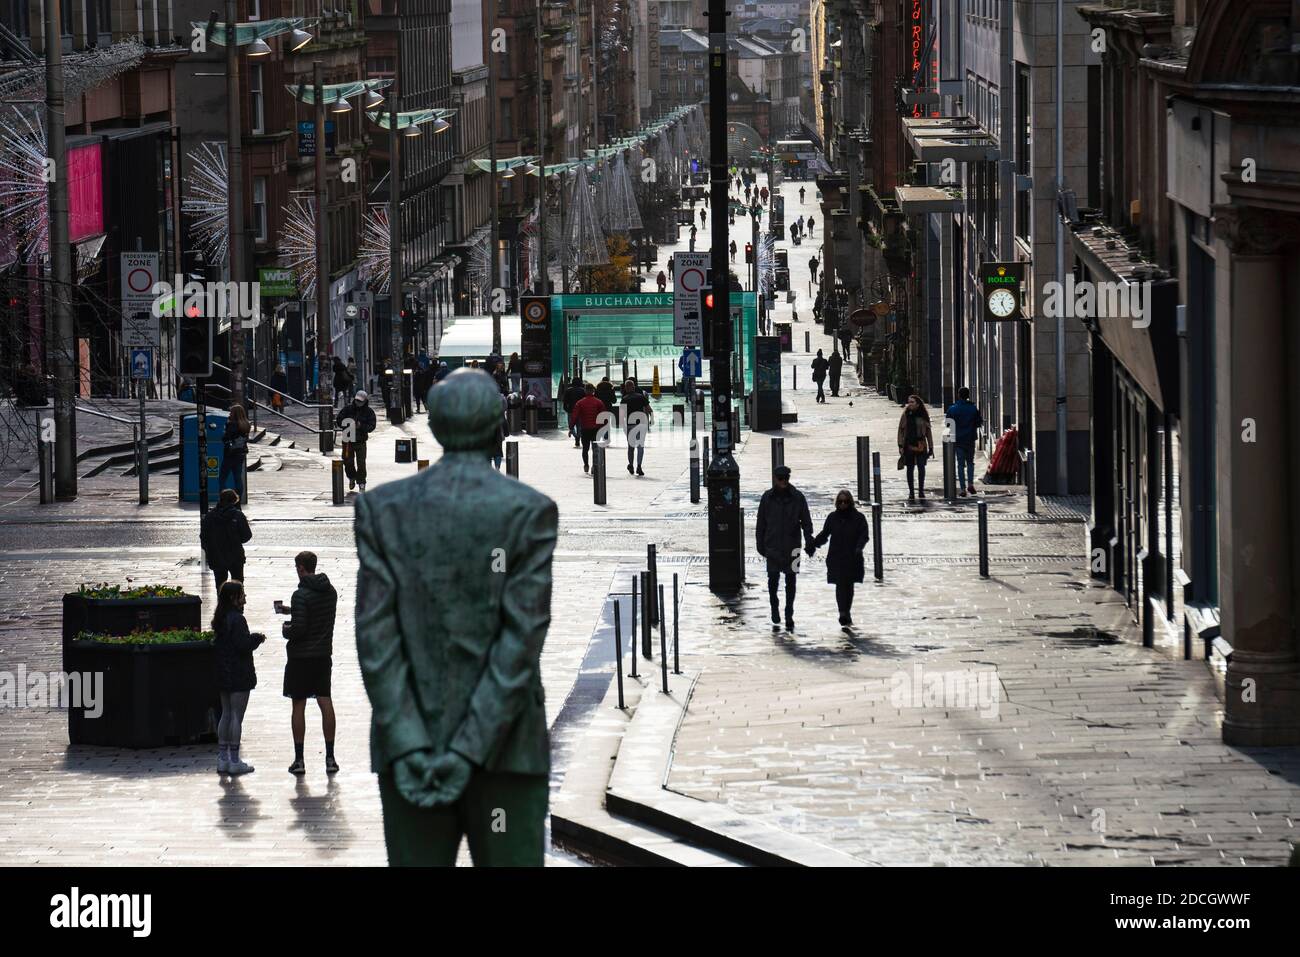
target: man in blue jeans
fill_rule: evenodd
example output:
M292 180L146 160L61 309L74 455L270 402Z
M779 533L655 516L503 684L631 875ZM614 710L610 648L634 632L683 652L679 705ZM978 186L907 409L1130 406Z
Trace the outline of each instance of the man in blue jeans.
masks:
M978 407L970 400L970 389L963 386L958 392L958 399L947 409L946 416L952 422L954 450L956 465L956 483L962 497L976 493L974 482L974 455L977 429L984 423Z

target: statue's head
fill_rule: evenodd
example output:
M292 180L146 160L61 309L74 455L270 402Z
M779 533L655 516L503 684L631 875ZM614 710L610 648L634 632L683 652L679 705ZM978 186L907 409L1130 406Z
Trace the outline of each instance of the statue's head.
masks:
M487 450L494 444L499 421L502 415L500 389L488 374L480 370L461 368L450 373L429 395L428 411L430 428L443 449L448 451Z

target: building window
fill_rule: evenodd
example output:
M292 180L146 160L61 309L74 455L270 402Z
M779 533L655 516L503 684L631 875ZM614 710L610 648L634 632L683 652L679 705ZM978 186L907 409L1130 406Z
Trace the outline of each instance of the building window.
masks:
M513 123L513 100L508 98L500 100L500 108L501 128L499 138L505 140L514 140Z
M112 32L111 21L111 0L96 0L94 7L96 21L95 32L99 34L109 34Z
M248 21L255 21L260 20L260 0L248 0Z
M261 64L249 64L250 111L250 126L252 134L261 134L265 131L264 118L263 72Z
M266 241L268 237L267 204L267 178L263 176L254 176L253 181L253 195L252 199L254 223L256 232L255 236L258 241Z

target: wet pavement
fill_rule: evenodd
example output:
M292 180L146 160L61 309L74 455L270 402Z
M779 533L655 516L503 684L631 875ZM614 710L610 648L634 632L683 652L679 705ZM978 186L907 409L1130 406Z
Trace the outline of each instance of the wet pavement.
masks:
M556 499L560 507L552 624L541 659L558 783L612 676L611 616L651 543L658 545L662 583L682 576L682 664L701 674L678 738L670 786L874 861L889 863L1281 863L1300 807L1297 749L1245 752L1218 743L1221 708L1204 665L1142 648L1129 608L1089 579L1083 566L1086 501L1044 501L1031 519L1020 488L988 487L992 577L977 577L975 509L971 501L909 503L891 452L883 455L885 583L859 585L854 632L840 631L820 555L803 565L794 633L770 628L762 565L752 554L754 511L770 470L768 439L746 433L740 454L749 584L740 598L724 603L708 592L703 506L689 503L689 430L659 416L641 479L627 474L621 435L609 453L609 505L597 508L578 453L564 435L519 436L521 478ZM384 856L378 796L367 753L369 709L357 666L352 627L356 569L351 503L331 504L328 463L309 436L272 426L263 448L267 469L250 475L249 625L274 637L281 619L271 608L294 587L293 554L311 547L340 592L334 675L341 774L325 778L318 717L308 710L307 777L292 778L288 703L279 695L284 647L273 638L258 653L259 682L245 722L244 755L259 770L245 779L219 780L212 746L135 752L67 746L65 713L42 708L0 710L0 863L381 864ZM175 476L155 476L152 504L136 505L134 479L110 470L84 482L78 501L41 508L21 473L0 476L0 671L59 669L60 596L83 582L137 580L182 585L212 609L214 589L197 547L197 508L175 501ZM839 487L855 488L854 435L867 434L882 453L893 444L898 407L847 380L845 396L814 404L806 354L786 355L783 380L800 416L781 432L794 483L807 493L817 529ZM415 436L422 459L439 455L422 415L398 428L382 422L370 445L371 486L412 474L417 466L393 461L393 440ZM897 700L919 665L921 690L927 674L973 676L971 699L940 707ZM812 325L806 261L821 241L821 228L789 256L801 316L794 339L811 329L814 349L831 345ZM800 214L796 184L786 187L787 223ZM979 704L996 673L997 714ZM455 561L456 543L447 541L437 559ZM749 224L738 219L734 232L743 247Z

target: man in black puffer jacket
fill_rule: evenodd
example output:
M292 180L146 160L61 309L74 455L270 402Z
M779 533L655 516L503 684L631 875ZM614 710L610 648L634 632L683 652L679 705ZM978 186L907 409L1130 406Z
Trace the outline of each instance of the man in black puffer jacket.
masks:
M218 503L201 521L201 545L208 564L213 573L218 592L227 578L242 582L244 577L245 554L243 544L251 540L252 534L248 521L239 507L240 497L236 490L228 488L221 491Z
M305 550L294 558L300 585L291 599L291 620L282 627L287 643L287 658L283 694L293 702L291 723L296 758L288 770L297 776L305 773L304 751L306 698L316 697L320 709L326 750L326 770L330 775L338 771L334 750L336 720L331 698L332 641L338 595L326 575L316 573L317 555Z
M795 598L801 536L804 549L810 556L813 552L813 532L810 512L804 495L790 484L791 469L783 464L774 470L773 486L762 494L757 514L756 541L758 553L766 559L772 622L779 625L778 584L781 576L785 575L785 623L787 629L794 630L793 607Z

